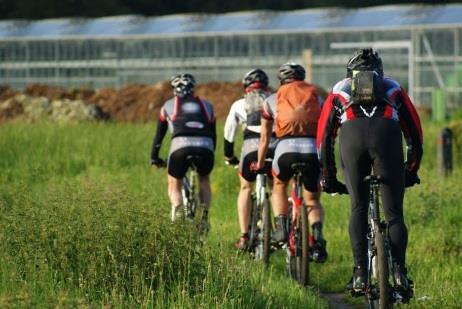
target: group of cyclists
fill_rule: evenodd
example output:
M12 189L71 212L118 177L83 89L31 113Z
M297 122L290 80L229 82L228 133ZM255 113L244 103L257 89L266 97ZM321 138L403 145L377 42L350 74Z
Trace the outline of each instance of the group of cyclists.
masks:
M397 283L405 290L410 290L412 282L407 275L405 256L407 244L407 231L403 216L403 198L405 188L420 182L417 173L422 155L422 131L418 115L410 99L398 82L383 74L382 60L374 49L363 49L357 51L347 64L347 76L336 84L325 100L319 96L315 86L305 81L305 70L302 65L295 63L284 63L278 70L279 87L275 93L270 89L268 76L263 70L256 68L245 74L243 79L244 95L232 104L224 128L224 151L225 163L239 166L240 188L237 201L240 236L234 245L237 250L247 250L249 243L249 214L252 186L256 178L255 171L264 169L268 158L272 159L270 175L272 179L271 201L275 222L272 241L281 244L287 241L288 199L287 188L293 175L291 164L301 162L306 163L307 168L303 171L303 195L314 240L312 259L316 262L325 262L327 258L326 241L323 235L324 210L320 202L321 192L332 193L348 193L351 200L351 211L349 230L354 263L352 279L346 287L352 291L362 291L366 286L368 188L363 180L372 170L383 177L384 181L381 187L381 195L385 218L388 223L393 261L393 275ZM188 168L185 158L193 153L202 159L196 162L200 186L200 199L205 208L202 222L209 227L208 216L211 194L209 176L213 168L216 143L216 126L212 105L194 94L195 78L190 74L178 74L171 79L174 97L166 102L161 109L151 154L151 165L168 167L168 193L171 204L171 221L184 217L181 193L182 180ZM168 127L173 134L167 163L159 158L159 151ZM340 161L343 171L345 185L338 180L333 147L339 134ZM234 143L237 130L240 125L243 129L243 141L239 160L234 152ZM407 145L406 159L403 154L402 138L403 134Z

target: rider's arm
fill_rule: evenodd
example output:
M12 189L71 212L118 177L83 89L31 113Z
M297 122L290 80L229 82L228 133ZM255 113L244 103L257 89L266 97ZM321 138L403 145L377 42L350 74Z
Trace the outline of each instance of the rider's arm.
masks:
M232 158L234 155L234 141L238 125L239 125L239 120L236 113L236 105L237 107L236 101L231 107L228 116L227 116L224 128L224 156L227 158Z
M165 136L168 129L168 122L164 115L164 111L163 108L162 108L158 119L156 133L154 137L152 146L151 155L151 159L155 160L159 158L159 153L163 139Z
M317 134L317 148L322 170L323 179L336 179L336 172L334 148L336 135L340 124L335 105L338 103L334 94L331 92L324 103L318 123Z
M214 119L211 125L212 131L213 148L215 151L216 147L216 141L217 137L216 130L216 120Z
M263 107L261 121L261 127L260 140L258 150L258 154L257 169L263 168L268 148L272 133L274 119L272 114L267 104L263 104Z
M401 87L401 90L397 97L398 105L398 110L400 125L408 146L407 157L407 167L410 173L417 173L423 153L422 145L423 141L423 137L420 119L412 102L406 92Z

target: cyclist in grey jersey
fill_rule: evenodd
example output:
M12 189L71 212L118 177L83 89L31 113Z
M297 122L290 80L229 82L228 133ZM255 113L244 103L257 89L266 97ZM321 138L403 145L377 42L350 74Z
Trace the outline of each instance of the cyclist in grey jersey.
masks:
M216 130L214 112L210 103L195 96L193 91L195 84L194 76L188 74L180 74L172 78L171 83L174 93L174 97L166 102L161 109L156 133L154 138L151 155L151 164L159 167L165 165L164 161L158 157L163 138L169 128L172 135L167 169L168 175L168 193L172 208L172 221L184 216L181 191L182 181L189 167L186 158L192 155L201 159L195 162L199 176L199 193L201 201L205 207L204 215L202 219L204 227L208 229L208 210L210 205L211 195L209 176L214 164L214 152L216 141Z
M252 187L256 179L256 174L251 169L251 164L257 160L257 154L260 136L261 106L265 98L271 93L267 90L268 84L268 78L265 72L260 69L255 69L248 72L244 77L242 82L246 93L244 97L234 102L231 107L225 123L224 132L224 147L225 160L227 164L234 165L239 164L240 184L240 189L237 202L237 207L240 230L241 234L235 245L236 248L242 250L247 249L249 236L248 234L249 222L249 216L251 205L251 195ZM239 161L234 154L234 141L238 126L242 126L244 138ZM272 157L275 139L270 147L268 157Z

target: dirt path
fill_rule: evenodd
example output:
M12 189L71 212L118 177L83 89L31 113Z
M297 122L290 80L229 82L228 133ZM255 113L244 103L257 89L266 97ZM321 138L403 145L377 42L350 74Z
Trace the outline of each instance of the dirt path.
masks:
M343 293L323 293L319 294L328 301L329 305L330 308L337 309L357 309L364 308L364 306L356 305L349 304L345 302L344 297L345 299L345 294Z

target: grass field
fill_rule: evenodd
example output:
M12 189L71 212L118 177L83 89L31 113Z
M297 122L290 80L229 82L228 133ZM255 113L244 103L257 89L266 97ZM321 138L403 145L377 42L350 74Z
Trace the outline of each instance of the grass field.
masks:
M212 229L206 244L202 247L190 228L170 223L164 170L153 170L148 163L154 124L88 124L68 125L15 123L0 126L0 307L94 307L245 308L328 308L327 301L318 296L318 292L342 292L351 274L352 263L347 230L349 210L348 197L322 196L326 212L325 234L328 241L329 259L325 265L312 265L311 289L302 289L286 277L283 253L272 255L271 267L267 269L234 251L231 245L238 235L235 202L238 186L236 171L222 164L222 146L220 137L216 158L216 165L212 175L213 205L211 212ZM444 179L437 175L435 156L436 136L440 128L436 124L425 123L425 153L421 177L423 184L407 191L405 211L410 235L408 254L409 271L415 282L415 297L408 308L456 308L461 306L462 256L462 191L459 187L462 171L459 166L450 178ZM347 302L361 305L361 300L344 297ZM163 146L164 158L168 147Z

